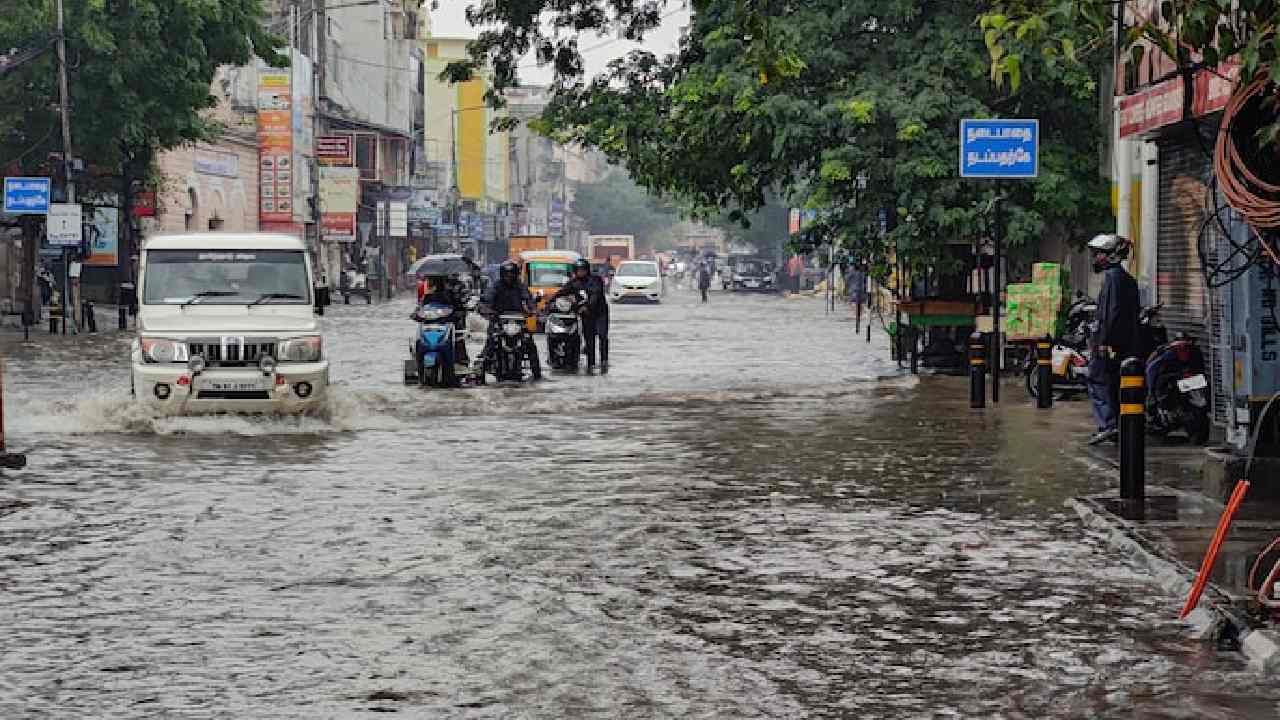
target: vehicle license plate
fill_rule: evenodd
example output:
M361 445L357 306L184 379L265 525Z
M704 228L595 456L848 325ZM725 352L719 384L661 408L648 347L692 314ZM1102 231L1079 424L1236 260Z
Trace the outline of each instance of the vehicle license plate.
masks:
M1208 383L1205 375L1201 374L1182 379L1178 383L1179 389L1184 393L1206 388Z
M235 392L256 391L262 389L262 384L255 382L210 382L207 387L211 390L222 392Z
M759 282L755 281L747 281L746 286L750 288L758 288L759 286Z

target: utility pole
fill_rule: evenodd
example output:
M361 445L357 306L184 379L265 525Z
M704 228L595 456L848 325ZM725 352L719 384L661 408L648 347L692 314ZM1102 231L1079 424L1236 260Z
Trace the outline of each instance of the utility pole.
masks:
M76 201L75 184L73 178L73 153L71 141L70 112L64 18L63 0L56 0L57 49L59 72L60 102L63 155L62 161L66 196L66 202L73 205ZM63 269L62 311L63 333L66 333L66 323L71 319L74 333L77 326L72 317L69 307L71 288L70 268L71 254L65 246L62 251Z

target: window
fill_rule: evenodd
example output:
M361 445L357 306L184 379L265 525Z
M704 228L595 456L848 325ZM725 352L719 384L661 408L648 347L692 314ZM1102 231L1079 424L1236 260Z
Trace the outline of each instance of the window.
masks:
M303 253L299 251L259 250L211 251L207 250L152 250L147 253L143 285L144 304L181 304L191 301L201 304L245 304L259 300L276 304L305 304L310 302L310 290ZM273 294L281 297L263 298Z
M648 263L622 263L617 270L616 275L620 276L641 277L657 277L657 269L655 265Z
M360 169L360 180L378 180L378 135L370 133L355 135L356 166Z
M528 284L532 287L559 287L568 281L573 268L570 263L556 262L530 262L527 267Z

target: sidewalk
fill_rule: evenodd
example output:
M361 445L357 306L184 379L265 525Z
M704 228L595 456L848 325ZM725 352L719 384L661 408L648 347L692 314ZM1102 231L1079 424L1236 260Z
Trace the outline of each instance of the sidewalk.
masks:
M98 334L109 332L118 332L118 306L114 304L95 304L94 309ZM23 335L22 319L20 314L0 314L0 337L15 335L19 336ZM30 333L33 338L38 335L49 336L49 322L48 307L42 310L41 320L30 328ZM72 327L68 322L67 329L67 336L73 336ZM134 323L134 318L128 317L128 326L133 329ZM79 334L88 334L86 329L81 328ZM57 334L61 335L61 323Z
M1207 448L1165 443L1148 437L1146 472L1146 512L1141 519L1124 517L1116 491L1079 498L1073 505L1085 524L1106 534L1111 544L1125 554L1141 559L1167 591L1186 598L1212 539L1224 508L1221 477L1215 477ZM1280 632L1265 616L1247 588L1250 570L1258 554L1280 533L1280 504L1264 485L1273 476L1255 471L1254 480L1221 548L1209 584L1192 621L1202 635L1218 637L1230 644L1237 642L1254 667L1267 672L1280 672ZM1116 445L1089 447L1086 461L1118 474L1119 463ZM1264 577L1276 560L1271 556L1257 572Z

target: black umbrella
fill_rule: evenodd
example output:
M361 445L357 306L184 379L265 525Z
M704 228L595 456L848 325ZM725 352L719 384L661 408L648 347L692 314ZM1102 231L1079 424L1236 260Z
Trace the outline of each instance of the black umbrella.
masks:
M475 272L475 265L459 255L449 256L427 256L416 261L409 269L409 273L416 277L447 276L457 273L461 275L469 275Z

